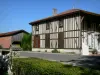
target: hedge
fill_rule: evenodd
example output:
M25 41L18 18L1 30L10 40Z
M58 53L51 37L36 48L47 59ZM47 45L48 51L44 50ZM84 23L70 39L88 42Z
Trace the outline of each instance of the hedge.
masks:
M100 75L100 71L99 70L95 70L81 67L77 67L69 65L65 65L58 62L49 61L36 58L14 58L13 60L13 64L12 69L13 75Z

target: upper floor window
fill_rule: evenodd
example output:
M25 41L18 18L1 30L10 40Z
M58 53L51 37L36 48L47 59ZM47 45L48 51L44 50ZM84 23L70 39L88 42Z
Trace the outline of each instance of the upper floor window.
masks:
M50 29L50 26L51 22L47 22L46 25L46 30Z
M59 28L62 28L64 24L64 20L62 19L60 19L59 22Z
M35 28L36 31L39 31L39 25L36 25Z

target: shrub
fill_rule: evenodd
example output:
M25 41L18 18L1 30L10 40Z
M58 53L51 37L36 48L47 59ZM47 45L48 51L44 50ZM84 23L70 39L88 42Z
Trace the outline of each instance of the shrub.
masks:
M56 49L54 49L53 51L52 49L52 53L61 53Z
M78 66L73 67L72 65L64 65L58 62L44 60L35 58L15 58L14 60L13 58L13 63L12 70L14 74L15 75L96 75L94 74L99 75L100 73L100 71L98 70L94 70L81 67L76 67Z
M1 50L3 48L1 44L0 47Z
M47 52L47 50L44 51Z
M92 54L97 54L98 53L97 49L93 49Z
M23 51L27 51L25 50L31 51L32 49L32 44L31 46L32 39L31 41L32 37L32 34L24 34L24 35L21 41L21 49L22 47Z

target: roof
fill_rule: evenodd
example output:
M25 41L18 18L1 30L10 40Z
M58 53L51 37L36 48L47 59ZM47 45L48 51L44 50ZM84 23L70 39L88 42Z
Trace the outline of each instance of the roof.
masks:
M31 25L41 22L48 20L49 20L60 17L67 15L69 15L74 14L78 12L83 12L83 13L92 15L96 16L100 16L100 14L95 13L83 10L79 9L70 9L72 10L68 10L64 12L58 14L54 16L52 16L42 19L28 23Z
M29 33L24 30L15 30L17 31L13 31L5 33L1 33L0 36L0 37L9 36L10 36L23 32L28 34Z

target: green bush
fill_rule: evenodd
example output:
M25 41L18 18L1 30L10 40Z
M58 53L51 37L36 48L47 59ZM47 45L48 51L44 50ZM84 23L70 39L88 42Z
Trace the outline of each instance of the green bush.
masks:
M32 44L31 46L32 39L31 41L32 37L32 34L24 34L24 35L21 41L21 47L23 50L24 51L28 51L26 50L31 51L32 49Z
M1 50L3 48L1 44L0 47Z
M97 49L93 49L92 54L97 54L98 53Z
M61 53L56 49L54 49L53 51L52 49L52 53Z
M100 71L96 70L89 69L81 67L77 67L69 65L68 67L68 65L64 65L60 63L51 61L44 60L35 58L17 58L13 59L12 73L13 71L14 74L12 75L96 75L94 74L99 75L100 75Z

